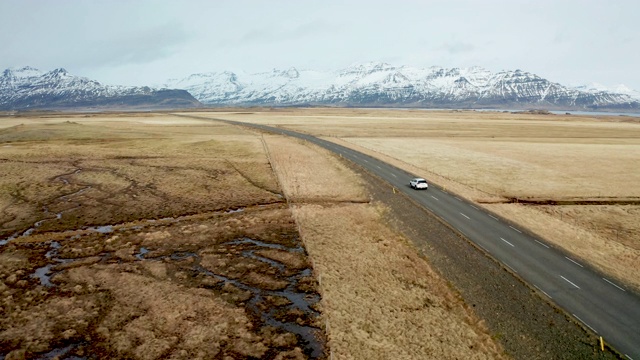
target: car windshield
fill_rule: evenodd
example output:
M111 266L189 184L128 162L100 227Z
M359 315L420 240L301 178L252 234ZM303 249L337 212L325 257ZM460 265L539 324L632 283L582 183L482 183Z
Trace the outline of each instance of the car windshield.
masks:
M419 180L415 181L418 183L426 183L426 180Z

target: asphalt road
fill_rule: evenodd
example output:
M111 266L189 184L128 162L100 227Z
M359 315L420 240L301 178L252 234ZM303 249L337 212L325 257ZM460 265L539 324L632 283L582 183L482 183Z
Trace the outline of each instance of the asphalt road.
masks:
M357 164L386 181L397 190L404 193L439 217L508 268L559 306L629 359L640 360L640 297L622 285L608 279L591 268L525 231L457 196L431 184L428 190L415 191L407 185L412 177L423 177L419 174L412 174L357 151L305 134L268 126L223 120L218 120L243 126L247 126L274 133L300 138L323 147Z

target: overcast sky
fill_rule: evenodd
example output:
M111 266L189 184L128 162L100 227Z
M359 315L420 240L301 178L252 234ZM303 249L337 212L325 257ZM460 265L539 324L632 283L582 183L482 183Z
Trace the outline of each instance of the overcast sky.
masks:
M623 84L640 91L640 0L556 0L364 1L293 1L261 0L250 1L160 0L156 1L80 0L0 0L0 69L29 65L46 71L63 67L73 74L91 78L106 84L141 85L158 84L169 78L182 78L193 73L229 70L253 72L269 71L273 68L334 69L371 61L384 61L394 65L458 67L481 66L492 71L523 69L555 82L570 85L595 82L609 86Z

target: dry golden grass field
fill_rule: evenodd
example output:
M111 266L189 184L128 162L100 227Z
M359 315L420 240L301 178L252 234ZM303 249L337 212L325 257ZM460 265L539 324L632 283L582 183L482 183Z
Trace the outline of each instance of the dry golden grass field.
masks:
M385 225L385 208L370 201L358 177L329 153L291 139L257 133L221 123L160 114L57 115L0 117L0 337L0 354L6 359L87 357L91 358L200 359L407 358L501 358L503 353L477 317L417 253L409 242Z
M384 209L378 204L369 203L360 181L354 174L326 151L300 141L278 136L265 136L271 160L293 209L293 214L310 257L319 276L323 308L332 356L337 359L405 359L502 358L502 351L489 336L484 325L448 287L445 281L436 274L408 241L394 232L385 224Z
M274 125L319 136L370 154L412 172L480 204L488 209L525 227L631 287L640 290L640 182L640 120L631 117L518 114L492 112L359 109L269 109L261 111L236 113L215 112L199 114L204 116Z

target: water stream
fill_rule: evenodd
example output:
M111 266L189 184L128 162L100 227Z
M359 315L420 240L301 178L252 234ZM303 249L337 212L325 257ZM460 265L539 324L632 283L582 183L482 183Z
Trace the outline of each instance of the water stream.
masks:
M304 253L304 249L299 241L295 242L295 246L288 247L284 245L265 242L249 238L240 238L220 245L229 245L244 246L239 253L242 257L259 261L277 270L280 277L288 271L294 271L293 275L282 278L287 281L287 286L281 290L269 290L247 284L238 279L234 279L212 272L199 264L200 259L197 253L186 251L176 251L168 255L148 259L146 256L151 250L142 246L134 256L139 261L159 260L170 259L176 261L192 258L196 260L190 266L192 271L213 277L221 283L219 290L225 284L230 284L241 290L251 292L251 297L246 304L248 310L254 313L262 323L298 335L305 352L312 358L318 358L323 356L325 346L322 332L319 328L299 324L294 321L285 321L283 317L290 313L296 314L303 313L302 318L310 321L321 314L313 308L321 299L318 293L306 293L298 289L299 280L312 276L312 268L298 269L288 268L286 264L255 254L261 249L271 249L299 253ZM51 241L45 257L52 262L35 270L31 277L38 279L41 285L50 288L56 286L50 280L56 273L55 268L56 264L73 262L81 259L71 259L59 258L57 254L62 245L55 241ZM33 227L20 234L15 234L8 238L0 241L0 246L20 236L27 236L49 219L37 221ZM114 229L112 225L87 228L83 229L104 234L112 233ZM267 297L278 297L288 299L288 304L277 306L268 303ZM53 354L63 356L70 350L65 347L57 350L62 352ZM103 255L103 261L108 260L112 254L107 253ZM170 218L160 220L176 220Z
M10 236L4 239L0 239L0 246L4 246L11 241L21 237L29 236L34 233L34 231L48 221L61 219L63 214L77 209L77 207L72 208L55 214L54 217L51 217L49 210L45 205L43 211L45 218L37 221L30 227L26 230L21 233L20 231L16 232ZM70 202L69 198L76 195L80 194L86 191L92 187L88 186L73 193L61 196L55 200L59 201L65 200Z
M312 319L321 315L312 307L321 300L319 293L306 293L299 291L297 287L300 280L312 275L312 268L307 268L299 270L292 275L285 278L288 283L285 289L279 290L268 290L247 284L238 279L230 278L213 272L199 264L199 257L196 253L188 252L176 252L172 254L159 257L154 257L153 260L161 260L167 258L174 260L182 260L192 256L197 260L191 268L194 272L212 277L221 282L220 289L222 289L224 284L230 284L241 290L251 292L251 297L247 302L247 308L252 312L265 324L297 335L302 341L302 346L310 358L318 358L324 355L324 343L322 339L322 333L320 329L312 326L301 325L293 321L283 321L277 316L293 311L302 312L307 319ZM241 256L263 262L276 269L280 275L287 269L286 265L277 261L256 255L255 252L261 248L274 249L292 252L304 252L304 248L299 245L292 247L264 242L248 238L243 238L227 242L221 245L246 245L259 248L241 251ZM266 297L278 297L288 299L288 304L280 306L259 306L266 301ZM145 256L150 250L142 246L135 256L140 260L146 260Z
M312 269L308 268L297 271L294 275L287 277L288 285L284 290L267 290L251 286L234 279L215 274L199 266L197 270L224 282L232 284L240 289L252 292L252 297L248 302L248 307L266 324L298 335L304 341L304 348L311 358L318 358L323 355L324 349L320 329L310 326L301 325L294 322L279 321L276 314L281 311L283 307L268 307L264 310L258 305L265 300L265 296L285 297L291 304L284 306L285 310L298 310L302 312L309 318L315 318L321 314L312 307L321 300L319 293L310 294L298 291L297 286L301 279L312 275ZM288 247L283 245L268 243L248 238L243 238L222 244L226 245L249 245L261 248L275 249L293 252L304 252L304 248L299 244L294 247ZM243 250L241 256L258 260L278 269L279 273L283 273L286 268L285 264L254 254L258 249Z
M54 285L50 280L55 273L50 270L57 264L48 264L44 266L36 269L35 272L30 276L39 279L41 285L47 287L53 287ZM73 262L79 259L69 259L57 258L57 252L61 245L57 241L53 241L49 244L51 249L44 255L48 259L54 261L58 263L66 263Z

